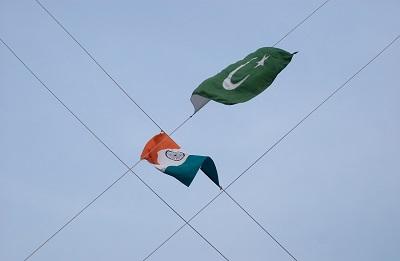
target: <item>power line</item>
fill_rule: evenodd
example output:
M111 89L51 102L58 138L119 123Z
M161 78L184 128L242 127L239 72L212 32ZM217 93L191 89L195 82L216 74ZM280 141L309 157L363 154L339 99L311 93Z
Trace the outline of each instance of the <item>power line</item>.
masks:
M62 24L60 20L56 18L54 14L38 0L34 0L52 19L77 45L81 48L83 52L87 54L87 55L106 75L124 95L146 115L160 130L160 131L164 131L158 123L139 105L128 93L114 78L100 63L90 51ZM171 135L183 126L195 114L193 114L186 119L176 128L172 131L170 135Z
M63 226L57 231L37 249L31 254L33 254L43 246L84 211L114 185L120 180L130 171L133 173L166 204L179 216L186 222L185 225L187 224L216 250L226 259L218 249L217 249L189 224L172 208L150 187L137 175L132 170L139 162L136 163L130 168L100 139L64 104L45 86L50 92L63 106L67 108L70 113L100 142L124 165L129 169L93 200L88 204L79 212L75 215ZM139 105L125 90L104 68L94 57L66 28L40 1L36 0L35 1L71 38L95 63L114 83L148 118L162 131L162 129ZM275 46L283 40L313 15L321 8L331 0L326 0L305 18L289 31L277 42L272 46ZM285 251L294 259L296 260L292 254L285 248L256 220L232 197L227 194L234 202L236 204L257 224ZM176 132L180 128L189 120L191 119L194 114L192 114L173 130L170 135ZM35 76L43 85L43 82L39 80L39 78ZM32 74L34 73L30 70L29 70ZM24 64L27 69L29 68Z
M129 172L131 172L154 194L169 208L181 219L188 225L204 240L226 260L229 261L227 257L209 241L196 229L190 224L167 202L149 185L136 173L132 170L140 161L134 164L133 167L129 167L108 145L91 130L85 122L84 122L67 106L33 71L15 52L1 37L0 40L3 44L23 65L41 84L48 91L75 119L79 121L84 128L98 141L110 152L123 164L128 170L110 185L91 201L81 210L76 214L47 239L30 253L24 260L28 260L32 256L45 245L61 231L66 227L83 212L99 198L120 180Z
M294 27L290 30L280 39L274 44L273 43L273 47L274 47L280 43L282 41L294 31L311 17L324 6L331 0L327 0L324 2L315 9L307 16L302 20Z
M136 175L142 182L145 185L154 193L181 218L186 222L179 214L150 187L135 173L131 169L138 164L138 162L132 167L130 168L92 131L88 127L85 123L80 120L57 96L35 75L31 69L16 56L24 65L46 88L79 122L101 143L124 165L128 168L128 171L126 172L117 179L101 193L91 201L80 211L75 215L65 224L35 250L28 258L38 251L42 247L57 234L81 214L92 204L114 185L126 175L130 171ZM78 45L95 63L114 83L147 117L161 130L163 130L141 107L125 90L104 68L84 46L76 39L46 7L39 1L35 0L36 3L59 25ZM330 0L328 0L321 5L291 30L274 45L275 46L309 18L324 5ZM189 224L188 225L192 228L208 243L217 251L223 256L221 252L217 249L209 242L196 230ZM191 115L171 133L171 135L186 123L193 115ZM234 199L230 196L235 203L238 204ZM255 219L250 216L252 219L258 223ZM16 54L10 49L15 56ZM245 211L240 205L237 206L241 207ZM3 44L5 44L3 40ZM287 251L286 249L283 250Z
M54 14L38 0L34 0L52 19L87 55L106 75L130 101L140 109L162 132L163 130L160 125L143 109L113 77L98 61L90 51L62 24L60 20L56 18ZM290 30L281 38L272 46L274 47L282 41L294 31L311 17L325 5L331 0L327 0L324 2L315 9L307 16L294 27ZM188 118L182 125L183 126L187 122ZM181 127L179 125L178 129Z
M104 194L123 178L135 167L142 161L140 160L139 160L120 176L115 180L99 194L93 199L88 203L79 211L73 216L56 231L52 234L29 254L24 260L27 260L43 247L46 244L71 223L77 218L88 208ZM171 135L179 129L188 119L192 117L192 115L175 128L170 135ZM153 150L151 150L147 153L149 153ZM204 237L203 238L206 240Z
M46 244L71 223L77 218L88 208L104 194L123 178L135 167L142 161L140 160L134 164L125 172L115 180L99 194L93 199L88 203L79 211L73 216L64 224L56 231L52 234L29 254L24 260L27 260L43 247ZM171 135L184 125L184 123L188 121L192 116L192 115L186 119L176 128L172 131L170 135ZM151 150L147 153L149 153L153 150ZM206 240L204 237L203 238Z
M31 257L45 245L51 240L66 227L78 217L88 208L96 201L105 193L110 189L119 181L123 178L125 177L125 175L129 173L129 170L128 170L119 177L111 184L98 195L87 204L78 212L63 225L49 237L33 250L24 260L28 260Z
M253 220L270 238L283 250L290 256L293 260L298 261L293 254L276 239L263 225L259 222L245 209L225 190L224 189L225 194L243 211L247 214L247 216Z
M80 41L78 41L76 37L74 37L70 31L66 29L66 28L48 9L38 0L34 0L55 22L59 25L66 34L70 36L70 37L88 56L108 77L118 88L125 96L129 98L129 100L141 110L147 117L149 119L162 131L164 131L163 130L159 124L147 113L145 111L127 92L111 75L97 60L89 51L88 49L83 46Z
M376 59L398 40L400 38L400 34L395 38L379 52L364 65L328 96L321 102L309 113L305 116L296 124L282 136L266 150L255 160L238 176L223 190L216 195L188 220L189 223L202 212L210 205L224 192L260 227L266 234L270 237L289 255L295 260L297 260L285 247L278 242L274 236L269 232L257 221L235 200L225 191L231 186L241 177L247 172L264 157L274 148L279 144L290 134L306 120L316 111L324 104L343 88L355 77ZM180 227L160 244L151 252L143 259L143 261L148 259L171 239L183 228L187 225L184 224Z

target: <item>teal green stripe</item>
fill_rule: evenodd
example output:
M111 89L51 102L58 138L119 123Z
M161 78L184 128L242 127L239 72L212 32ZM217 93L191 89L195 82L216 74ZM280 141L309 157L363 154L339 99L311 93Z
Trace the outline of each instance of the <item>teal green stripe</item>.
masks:
M175 178L187 186L189 187L200 168L218 187L219 185L218 174L214 163L211 158L206 156L190 155L182 165L178 166L171 166L166 168L164 172L169 175Z

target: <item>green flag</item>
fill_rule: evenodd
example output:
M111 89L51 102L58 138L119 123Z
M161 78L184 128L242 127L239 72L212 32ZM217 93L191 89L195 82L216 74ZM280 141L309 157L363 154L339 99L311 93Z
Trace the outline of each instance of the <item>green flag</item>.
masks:
M196 88L192 94L191 100L196 112L200 109L210 100L229 105L245 102L256 96L270 86L279 73L289 64L294 54L292 54L284 50L272 47L265 47L257 50L241 60L229 66L216 75L204 81Z

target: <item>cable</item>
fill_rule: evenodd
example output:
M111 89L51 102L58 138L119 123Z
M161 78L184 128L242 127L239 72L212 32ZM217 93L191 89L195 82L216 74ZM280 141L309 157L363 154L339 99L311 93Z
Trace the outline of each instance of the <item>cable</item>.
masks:
M76 43L101 70L106 74L109 79L111 79L114 84L121 90L123 94L129 98L147 117L161 130L159 131L164 131L158 123L147 113L127 92L111 75L97 60L89 50L83 46L79 40L56 18L50 10L43 5L39 0L34 0L52 19L72 40ZM194 114L190 116L185 120L176 128L172 131L170 135L171 135L183 126Z
M37 247L24 259L24 261L29 259L31 257L45 245L51 240L60 232L79 216L98 199L106 192L112 187L127 174L130 173L128 169L125 173L118 178L98 195L92 200L87 204L77 213L71 218L55 232Z
M241 177L256 164L274 148L307 119L324 104L351 81L355 77L384 52L400 38L400 34L396 37L387 45L363 66L350 77L321 102L309 113L305 116L296 124L282 136L265 151L254 161L237 177L223 190L216 195L187 221L190 222L208 207L212 203L225 191L237 181ZM298 260L285 248L258 222L242 207L229 195L227 194L238 206L258 224L279 246L295 260ZM180 227L160 244L151 252L143 259L143 261L148 259L171 239L183 228L187 225L184 224Z
M223 190L228 197L243 211L262 229L274 242L290 256L293 260L298 261L292 253L285 247L263 226L245 209L225 190Z
M188 220L188 224L189 223L212 203L216 199L223 193L226 193L236 205L246 213L261 229L285 251L290 257L296 261L298 261L297 260L292 253L279 242L270 232L266 229L246 210L229 194L226 192L226 188L224 189L223 189L215 196L194 215ZM173 233L159 245L143 259L141 260L143 261L147 260L149 258L163 246L182 229L187 225L185 224L181 226ZM232 183L228 185L230 186Z
M273 45L272 47L274 47L282 41L289 35L305 22L312 16L320 9L327 4L330 0L327 0L324 2L315 9L306 17L301 21L294 27L290 30L280 39L274 44Z
M128 93L111 75L97 60L89 50L85 47L83 45L62 23L54 16L52 12L47 8L38 0L34 0L52 19L79 47L85 52L88 56L107 76L120 90L125 96L129 98L129 100L141 110L162 132L163 130L159 124L133 99ZM282 41L289 35L305 22L312 16L321 8L331 0L326 0L312 12L294 27L289 31L279 40L272 46L274 47ZM178 129L181 127L179 125ZM187 122L185 121L184 125Z
M30 68L15 52L1 37L0 40L3 44L23 65L41 84L74 118L80 122L83 127L109 151L125 166L128 170L110 185L91 201L81 210L76 214L47 239L30 253L24 260L27 260L31 257L45 245L61 231L66 227L100 197L120 180L129 172L132 172L138 179L170 209L181 219L188 225L204 240L214 249L226 260L229 261L229 259L225 257L219 249L218 249L209 241L197 230L190 224L168 203L149 185L136 173L132 170L140 161L134 164L131 168L101 139L68 107Z
M148 119L150 119L162 132L163 130L159 124L147 113L142 108L127 92L108 72L97 60L77 39L77 38L72 35L66 28L39 0L34 0L59 26L60 26L65 33L69 35L72 40L86 53L89 57L112 81L120 90L127 97L146 115Z
M179 125L168 135L171 136L183 126L193 117L195 113L194 113L187 118Z
M82 209L73 216L63 225L55 232L36 248L35 247L34 251L29 254L24 260L27 260L32 256L59 233L73 221L77 218L88 208L104 194L123 178L135 167L142 161L140 160L135 163L125 172L115 180L99 194L82 208ZM189 120L192 116L193 115L191 115L176 128L171 132L170 137L175 132ZM153 149L148 152L148 154L152 152L152 151L155 147ZM202 238L206 240L204 237ZM218 252L220 251L216 249ZM161 140L160 143L162 142Z
M130 169L115 153L111 148L106 145L86 124L57 97L44 83L16 54L1 38L0 40L24 66L51 94L55 98L78 120L81 124L123 164L129 169L115 180L99 194L70 219L54 233L34 250L25 260L28 260L32 256L53 238L79 216L105 193L123 178L131 171L154 193L171 209L182 219L186 222L181 215L180 215L164 200L137 175L132 170L140 161L136 162ZM113 82L147 117L162 131L164 131L159 124L148 114L141 107L126 91L105 69L89 51L74 37L52 13L39 1L35 0L35 1L72 39L90 58ZM191 226L194 231L201 237L220 254L227 260L227 258L214 246L203 236L195 229ZM169 134L171 135L184 125L193 115L191 115L186 119L176 128Z
M141 178L132 171L132 168L140 162L135 163L130 169L101 139L99 139L93 132L60 100L51 91L20 59L16 56L24 65L46 88L79 122L100 142L123 164L128 168L128 171L126 172L116 180L100 194L80 211L75 215L63 226L47 240L35 250L32 254L33 254L37 251L77 217L108 190L126 175L130 171L136 175L139 179ZM125 90L104 68L94 57L66 28L39 0L35 0L36 3L59 25L65 33L67 33L71 38L91 59L114 83L147 117L162 131L164 131L141 107ZM318 7L304 19L283 36L280 40L273 45L274 47L279 43L295 30L328 2L331 0L327 0ZM180 128L189 120L191 119L194 114L186 119L176 128L172 131L170 135L174 133ZM236 204L241 208L259 225L260 225L256 220L235 201ZM286 249L269 234L285 251L293 257ZM153 191L164 203L168 205L158 194ZM204 237L195 230L197 233L213 247ZM180 216L176 211L170 207L176 214ZM147 186L148 186L142 179L141 181ZM216 250L222 255L215 247L214 249ZM10 49L14 55L16 54ZM188 224L188 223L183 219L186 223L184 224ZM193 227L189 224L193 228Z

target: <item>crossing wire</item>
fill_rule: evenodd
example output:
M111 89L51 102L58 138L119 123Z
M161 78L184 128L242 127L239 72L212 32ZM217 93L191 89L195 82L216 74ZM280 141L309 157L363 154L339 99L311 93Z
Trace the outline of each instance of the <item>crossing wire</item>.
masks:
M123 94L135 105L162 131L164 131L159 124L133 99L128 93L115 79L104 67L85 46L63 25L60 20L56 18L54 14L43 4L38 0L33 0L38 4L40 8L44 10L59 27L79 46L82 50L106 75ZM331 0L326 0L316 8L303 19L292 28L281 38L274 44L272 46L274 47L282 41L311 17L317 12ZM191 116L181 125L183 126ZM181 127L180 125L178 129Z
M316 111L341 90L354 78L360 73L369 65L374 61L382 54L400 38L400 34L396 37L380 51L364 65L350 77L342 84L337 88L311 111L306 115L282 136L275 142L269 147L238 176L224 189L215 196L188 220L189 223L195 218L217 199L221 194L225 192L248 216L270 237L289 255L292 259L297 260L284 246L280 244L274 236L269 232L249 213L235 200L225 191L230 187L271 151L313 114ZM180 227L153 250L143 259L143 261L148 259L178 233L182 229L187 225L185 223Z
M196 229L190 224L167 202L149 185L122 160L106 143L89 128L87 124L80 119L51 89L41 80L38 76L15 52L0 36L0 40L3 44L22 64L41 84L51 95L54 98L85 128L88 132L110 152L129 170L121 176L109 186L100 194L86 206L80 211L71 219L46 240L31 252L24 260L27 260L31 257L46 244L57 234L69 224L78 216L114 185L125 176L128 172L132 172L140 181L144 185L154 194L169 208L181 219L190 227L205 241L215 250L226 260L229 261L229 259L217 248L209 241ZM137 162L134 166L135 166L139 163Z
M80 47L97 66L101 69L114 84L130 101L146 115L148 119L150 119L162 132L163 130L159 124L142 108L114 78L98 61L87 48L85 48L81 42L77 40L77 38L68 30L66 28L45 6L38 0L34 0L59 26L60 26L65 33L69 35L72 40Z
M63 25L39 0L35 0L36 3L59 25L78 45L95 63L114 83L147 117L162 131L163 130L141 107L125 90L105 69L94 57ZM139 161L129 168L125 163L121 161L115 153L105 144L99 140L102 144L129 169L119 177L110 185L91 201L82 209L70 219L35 250L27 259L35 253L56 235L67 226L80 215L98 199L113 186L124 177L127 173L132 172L140 179L132 170L140 161ZM281 38L278 42L277 42L272 46L275 46L284 39L295 30L321 8L331 0L327 0L319 6L305 18L301 21ZM267 231L262 227L260 223L256 220L235 200L229 195L230 198L258 225L279 245L291 256L295 259L292 254L291 254ZM170 135L171 135L184 125L187 121L191 119L194 114L192 114L173 130ZM205 240L217 251L222 255L222 253L217 249L200 234L195 230L201 237ZM189 223L184 223L192 227L194 229ZM17 57L21 62L21 60Z

